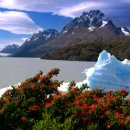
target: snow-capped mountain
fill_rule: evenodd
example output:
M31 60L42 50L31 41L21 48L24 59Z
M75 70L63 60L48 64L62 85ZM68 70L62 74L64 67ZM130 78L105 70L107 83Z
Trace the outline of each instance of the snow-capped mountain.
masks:
M127 35L128 29L127 31L125 27L123 31L120 27L117 27L113 22L113 21L108 18L99 10L92 10L89 12L83 12L81 16L79 17L74 18L70 23L66 25L58 36L53 40L48 43L48 46L57 47L63 47L65 46L78 44L83 43L91 43L99 41L110 40L114 40L126 38L126 33Z
M72 22L65 26L62 32L62 33L69 32L67 31L72 30L74 29L79 27L77 26L85 26L91 31L95 30L93 29L97 27L99 28L100 27L104 27L109 21L109 20L105 18L104 14L99 10L92 10L88 13L89 12L83 12L81 16L74 19Z
M31 38L26 39L26 40L16 53L13 54L13 56L35 56L37 55L33 53L34 50L40 46L53 39L56 37L58 37L56 36L60 33L56 30L54 29L47 29L49 30L44 30L40 31L37 33L33 34Z
M12 45L8 45L3 48L0 52L3 53L12 53L16 52L19 48L19 45L13 44Z
M24 44L20 47L20 50L24 50L22 51L22 55L19 52L13 56L37 56L38 53L44 55L49 52L50 53L55 50L66 46L70 46L80 44L95 43L105 41L114 40L118 40L126 38L130 36L130 32L127 28L123 27L117 27L113 22L113 21L108 18L99 10L92 10L89 12L83 12L81 16L75 18L63 28L61 32L59 34L56 30L52 29L40 31L39 33L34 34L31 38L26 40ZM30 51L31 49L31 53ZM32 53L33 51L33 55Z
M40 31L37 33L33 34L31 38L30 39L28 38L25 42L25 44L34 44L32 43L37 44L40 42L46 41L52 39L56 37L59 33L57 30L53 29L47 29L49 30L44 30Z
M117 37L122 38L120 37L129 36L129 30L126 28L120 28L119 26L119 28L114 25L112 21L105 16L100 10L92 10L89 12L83 12L81 16L74 19L69 24L64 27L62 31L62 35L67 33L71 33L73 35L78 32L80 28L81 30L81 27L83 27L87 30L85 31L92 32L97 32L103 34L101 33L103 32L105 36L106 35L110 36L110 37L107 37L110 38L111 36L112 39L112 36L109 35L111 32L115 34L114 35L113 39ZM100 37L102 37L102 39L105 39L106 36L104 38L103 35L102 36L100 34ZM106 31L104 33L103 29L104 30Z

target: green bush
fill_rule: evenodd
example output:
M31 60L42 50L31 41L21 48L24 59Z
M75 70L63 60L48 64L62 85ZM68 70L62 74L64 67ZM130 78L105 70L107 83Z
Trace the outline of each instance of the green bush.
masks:
M62 123L60 123L58 118L52 118L52 116L50 114L46 113L43 114L43 119L41 121L35 122L37 123L33 126L33 130L70 130L74 129L74 126L72 125L73 123L72 124L73 120L71 118L67 118L64 123L60 124Z

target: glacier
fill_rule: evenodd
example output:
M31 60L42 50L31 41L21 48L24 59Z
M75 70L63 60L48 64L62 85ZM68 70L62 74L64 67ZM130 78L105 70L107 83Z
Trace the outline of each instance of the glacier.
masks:
M118 60L116 57L107 52L108 51L103 50L99 55L98 59L94 67L90 68L87 71L86 69L86 73L87 79L86 77L86 82L90 88L90 89L99 88L106 90L116 90L125 88L126 89L129 91L130 91L130 61L126 59L123 61Z

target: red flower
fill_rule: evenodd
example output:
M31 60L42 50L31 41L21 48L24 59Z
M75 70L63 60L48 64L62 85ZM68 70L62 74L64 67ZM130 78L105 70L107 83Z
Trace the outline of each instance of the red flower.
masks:
M91 114L96 110L96 106L98 105L94 104L92 105L91 105L89 110L88 113Z
M110 115L110 111L107 110L105 113L106 115Z
M111 94L113 91L114 90L109 90L108 89L107 94Z
M0 113L1 113L7 108L3 107L0 109Z
M51 69L50 73L53 74L55 73L56 69L54 68L52 69Z
M107 123L106 127L109 128L110 128L111 124L110 126L110 122L107 122Z
M30 107L29 106L29 111L36 111L40 109L41 108L37 105L35 105Z
M39 80L45 80L47 78L44 76L40 75L39 78Z
M125 89L121 89L123 90L118 90L118 91L122 97L129 95L128 94L127 90Z
M118 112L115 112L115 115L116 117L121 119L122 118L124 117Z
M102 115L101 114L100 119L103 119L105 117Z
M0 105L3 101L0 97Z
M35 85L33 83L31 86L32 90L35 90Z
M41 89L45 88L45 84L44 83L40 83L40 88L43 88Z
M87 117L86 117L84 117L82 118L85 123L88 119Z
M22 93L24 92L24 89L21 85L18 90L21 94Z
M127 116L126 120L128 121L126 122L130 122L130 116Z
M26 116L22 116L21 119L23 121L25 121L27 119Z
M120 120L120 122L123 126L125 122L125 120L121 119L123 120Z
M59 85L55 84L53 86L54 90L57 90L58 86Z
M85 103L83 103L83 108L85 109L89 108L89 105Z
M46 103L45 105L47 108L51 106L51 103Z
M97 98L96 94L94 94L93 97L95 100Z
M9 98L7 97L6 96L4 100L7 104L9 102Z

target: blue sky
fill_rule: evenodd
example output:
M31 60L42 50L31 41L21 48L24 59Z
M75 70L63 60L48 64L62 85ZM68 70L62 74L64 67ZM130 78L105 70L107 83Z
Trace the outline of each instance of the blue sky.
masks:
M100 9L105 15L114 21L114 23L118 26L125 26L130 29L130 0L111 0L107 1L103 0L0 0L0 47L2 47L9 44L17 44L21 45L25 40L26 38L31 36L32 34L37 32L43 28L44 29L54 28L58 30L59 31L68 23L75 17L77 17L84 11L88 11L96 9Z

